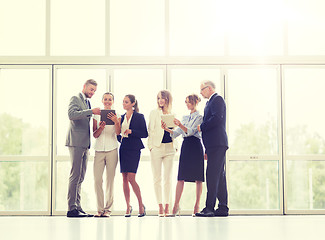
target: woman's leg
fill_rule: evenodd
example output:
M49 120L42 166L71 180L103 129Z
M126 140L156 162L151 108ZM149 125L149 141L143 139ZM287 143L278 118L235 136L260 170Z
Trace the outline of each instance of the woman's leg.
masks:
M117 149L111 151L106 154L106 196L105 211L110 212L113 204L114 198L114 182L116 167L118 162L118 158Z
M140 188L135 179L136 175L135 173L128 173L127 176L127 178L132 187L135 194L138 200L139 206L139 214L145 213L144 212L144 208L143 204L142 199Z
M197 213L198 211L199 213L200 198L201 198L202 190L202 181L196 181L196 200L194 208L194 210L193 214Z
M128 177L128 173L122 173L123 181L123 189L126 202L127 206L126 214L129 214L130 212L130 207L131 209L130 202L130 191Z
M184 186L184 181L180 181L180 179L177 183L176 188L175 201L173 209L173 215L175 215L179 209L179 205L183 190Z
M163 214L164 212L164 208L162 202L162 188L161 183L162 179L161 175L162 169L162 159L160 151L160 149L156 147L155 147L151 150L150 155L151 153L151 165L153 177L154 187L156 198L157 202L159 206L159 214Z
M97 210L98 212L102 212L104 209L104 195L102 186L103 180L103 173L105 166L105 153L97 152L96 150L95 154L93 170L94 176L94 184L97 202Z

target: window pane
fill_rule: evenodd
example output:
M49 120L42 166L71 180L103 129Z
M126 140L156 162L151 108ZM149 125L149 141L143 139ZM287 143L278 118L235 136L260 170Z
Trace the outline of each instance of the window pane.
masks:
M228 33L229 43L229 49L230 55L238 56L247 55L259 56L264 55L283 55L283 25L282 10L283 0L264 1L258 0L249 0L245 1L239 0L226 0L226 11L222 12L225 25Z
M324 80L325 76L325 69L317 68L308 69L286 69L284 70L285 112L285 127L286 153L290 155L303 154L325 154L325 115L320 113L322 109L315 106L325 106L325 96L324 94L325 84Z
M276 69L232 69L228 71L228 98L229 120L229 153L239 155L250 155L254 154L269 155L278 154L279 149L278 142L278 117L277 106L278 102L277 85L277 73Z
M103 93L108 92L108 86L106 73L106 69L97 69L57 69L56 73L57 87L56 99L57 105L56 104L57 118L57 141L56 145L57 149L57 155L69 156L69 152L67 147L65 145L66 138L66 134L68 129L69 122L68 113L68 107L71 97L78 94L78 93L82 92L84 83L89 79L94 79L98 83L97 90L95 94L90 100L92 108L101 107L103 106L102 101L101 103ZM91 142L93 143L94 139L92 138ZM92 121L89 122L92 124Z
M8 89L2 92L0 99L0 155L38 155L47 156L49 153L49 138L50 94L49 85L50 69L0 69L0 84Z
M174 1L169 1L170 43L170 55L175 56L217 56L224 55L224 27L222 26L224 23L222 17L218 12L220 8L220 1L210 0L176 0Z
M46 0L11 0L9 1L0 1L0 55L9 56L34 56L45 55L45 22L46 24L45 13L46 9L45 6Z
M306 1L302 0L288 0L288 3L290 11L287 13L288 21L288 45L289 55L325 55L325 48L323 47L325 40L324 27L325 23L325 19L324 12L325 2L321 0L310 0Z
M172 111L177 114L177 118L181 120L184 115L188 115L189 111L185 104L185 98L189 95L194 93L198 95L201 99L201 101L198 106L198 110L202 116L204 114L204 110L205 104L207 100L203 98L200 92L200 85L203 80L210 80L214 82L216 86L216 92L221 95L222 95L220 84L220 69L171 69L171 88L173 99L173 107Z
M324 189L325 181L325 176L324 172L325 168L325 161L294 161L289 160L287 163L287 201L289 210L304 210L325 209L325 193Z
M110 55L117 56L160 56L165 55L165 0L153 0L149 1L145 0L110 0Z
M56 0L51 2L51 55L58 56L101 56L105 55L105 0Z
M49 184L48 186L49 178L49 173L48 162L0 162L0 211L48 211Z
M279 170L278 161L229 161L228 168L229 166L229 176L228 180L229 192L229 208L239 210L251 209L268 210L272 209L275 210L280 208L279 185Z
M115 96L115 107L121 115L125 113L125 110L123 108L123 100L126 94L131 94L135 95L136 99L138 100L140 112L145 115L146 119L149 119L149 115L151 110L157 108L157 95L159 91L163 89L164 71L163 69L114 69L114 81L113 85Z

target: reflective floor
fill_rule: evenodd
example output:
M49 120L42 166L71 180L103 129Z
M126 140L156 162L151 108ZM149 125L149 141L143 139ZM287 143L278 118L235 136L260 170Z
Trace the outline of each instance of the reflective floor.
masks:
M173 218L159 218L155 216L147 216L143 218L134 217L128 218L120 216L114 216L107 219L101 218L73 219L69 219L65 217L20 217L16 216L10 217L4 216L0 216L0 240L32 239L71 240L77 239L92 240L125 240L134 239L183 240L196 239L203 240L208 239L233 240L237 239L262 240L289 240L324 239L325 218L324 214L319 216L232 216L225 218L194 218L189 216L185 216Z

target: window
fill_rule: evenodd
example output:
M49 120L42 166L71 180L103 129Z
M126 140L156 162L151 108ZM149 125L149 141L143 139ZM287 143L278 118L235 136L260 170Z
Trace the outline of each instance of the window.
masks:
M229 144L228 157L229 161L227 167L228 171L229 201L230 209L239 210L261 210L268 211L272 210L276 212L280 210L281 182L280 172L281 166L279 131L279 110L278 99L279 95L278 80L278 70L273 67L269 67L265 66L260 68L245 68L229 69L227 72L227 83L228 89L227 93L228 99L228 130Z
M13 0L9 1L0 1L0 56L45 56L45 50L46 14L45 16L46 9L44 0L31 0L27 1L23 0Z
M165 0L153 0L149 1L145 0L140 0L136 1L130 0L110 0L110 55L115 56L160 56L165 55Z
M50 80L51 72L50 68L46 66L38 67L37 66L21 68L0 66L0 82L1 86L5 86L0 97L0 181L0 211L16 213L27 212L33 212L45 214L49 212L50 180L50 129L51 103Z
M51 2L51 56L101 56L105 55L105 0L56 0Z
M220 1L210 0L179 0L175 1L169 1L169 16L170 38L170 56L220 56L224 55L224 42L225 38L224 31L224 20L221 16L222 10L220 12Z
M285 136L286 146L285 151L287 180L286 182L288 201L287 207L288 211L314 210L325 209L325 195L322 187L325 183L324 173L325 161L325 129L324 124L325 118L324 114L319 114L322 110L317 106L324 106L325 102L325 98L323 92L325 85L324 80L325 74L325 70L323 66L298 67L288 67L284 68L284 86Z

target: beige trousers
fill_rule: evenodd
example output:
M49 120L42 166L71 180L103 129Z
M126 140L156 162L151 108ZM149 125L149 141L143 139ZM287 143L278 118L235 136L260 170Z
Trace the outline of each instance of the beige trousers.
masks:
M175 150L173 144L174 143L162 143L159 147L155 147L150 151L151 157L151 164L153 176L154 186L155 193L158 204L171 204L171 194L172 174L173 162L175 154ZM164 200L163 202L162 189L162 165L164 169L163 174L163 183Z
M114 193L114 182L115 172L118 161L118 156L117 149L106 152L102 152L96 151L95 154L93 171L94 169L94 179L95 191L97 199L97 208L98 212L106 211L110 211L113 203ZM103 180L103 173L106 166L106 181L105 202L105 206L104 203Z

